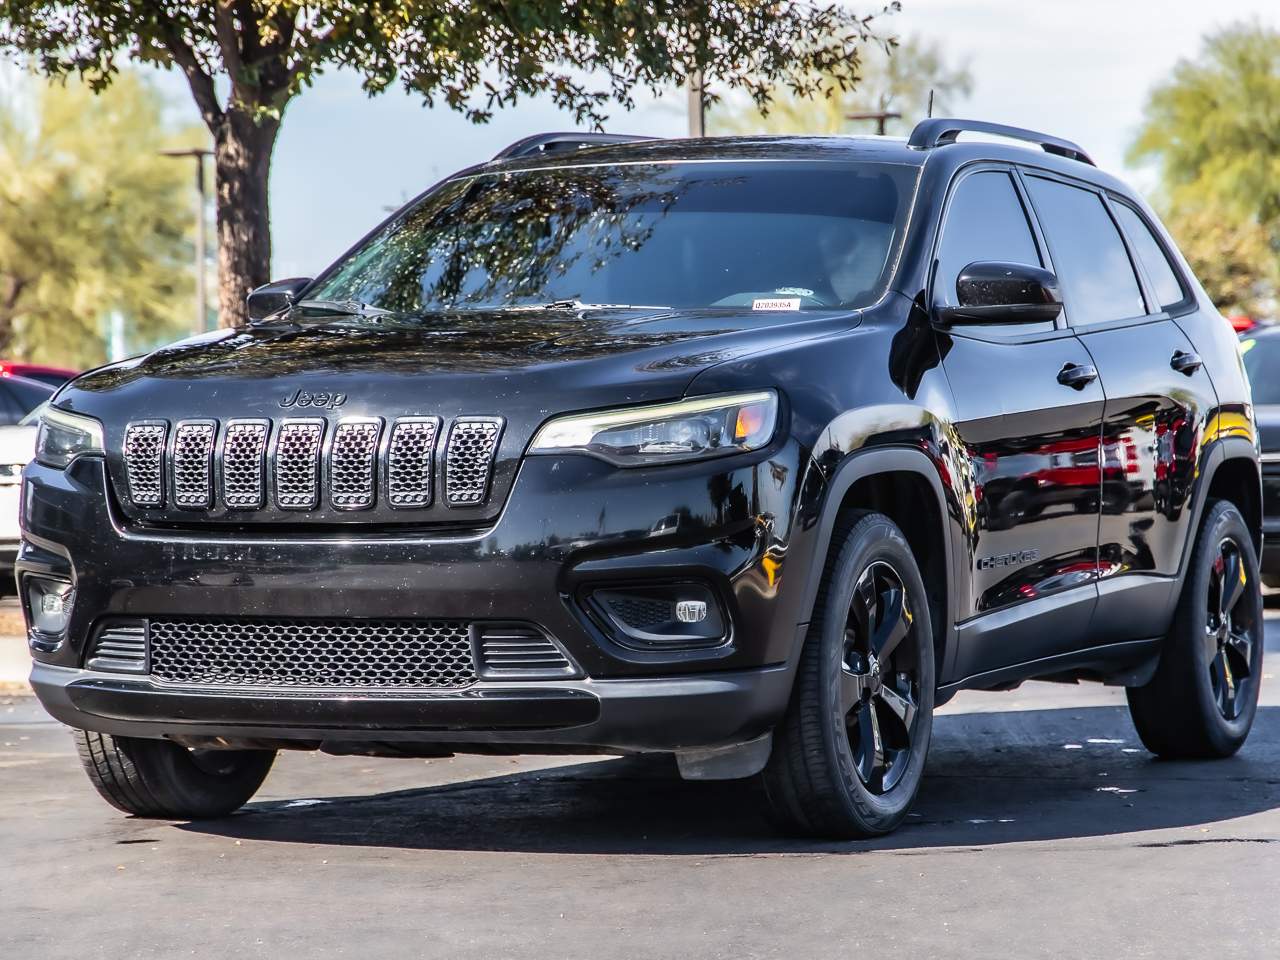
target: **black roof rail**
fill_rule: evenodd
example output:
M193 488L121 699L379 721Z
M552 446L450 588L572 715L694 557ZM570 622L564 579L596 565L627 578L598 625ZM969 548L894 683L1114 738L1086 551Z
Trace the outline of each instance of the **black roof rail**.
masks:
M588 147L610 144L632 142L655 139L647 136L601 133L563 132L548 132L529 136L512 143L493 157L493 161L525 157L543 154L568 152Z
M908 141L909 148L929 149L955 142L961 132L985 133L1028 142L1038 145L1046 152L1092 165L1096 165L1082 147L1070 141L1027 129L983 121L946 118L931 118L919 122L913 130Z

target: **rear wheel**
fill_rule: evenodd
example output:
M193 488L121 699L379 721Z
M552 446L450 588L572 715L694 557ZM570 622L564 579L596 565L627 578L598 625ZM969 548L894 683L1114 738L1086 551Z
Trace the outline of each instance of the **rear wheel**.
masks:
M1145 687L1127 689L1132 718L1142 741L1152 752L1167 758L1209 758L1231 756L1244 744L1254 720L1262 674L1263 638L1263 609L1258 565L1248 528L1236 507L1228 501L1215 501L1206 508L1171 630L1154 677Z
M190 750L170 741L125 737L75 730L75 738L82 765L100 795L119 810L136 816L169 819L203 819L228 815L248 801L263 783L275 759L275 750Z
M894 829L905 818L919 788L931 734L934 681L933 649L926 594L913 556L899 528L883 515L859 512L844 517L838 524L786 716L775 732L773 751L762 777L770 812L782 828L802 834L848 839L881 835Z

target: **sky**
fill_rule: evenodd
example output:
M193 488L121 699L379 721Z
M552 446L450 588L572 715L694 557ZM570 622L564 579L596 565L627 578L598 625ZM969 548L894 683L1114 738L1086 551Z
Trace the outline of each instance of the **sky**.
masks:
M968 63L975 89L956 114L1037 129L1080 142L1103 168L1122 175L1140 187L1151 184L1151 172L1127 170L1123 159L1150 89L1170 74L1179 58L1195 57L1204 34L1242 19L1280 28L1280 0L1072 0L902 0L902 12L879 20L881 29L941 42L952 62ZM498 113L488 125L474 125L445 108L426 109L419 99L394 90L370 99L360 90L358 77L337 71L323 76L289 107L275 153L272 172L273 277L314 276L396 208L447 174L488 158L510 142L538 131L573 129L572 120L544 101L532 100ZM686 131L683 96L676 91L662 99L638 95L639 108L629 114L617 108L607 130L640 134L681 137ZM179 78L170 75L164 82L178 105L187 95ZM855 8L868 11L885 1L853 2Z

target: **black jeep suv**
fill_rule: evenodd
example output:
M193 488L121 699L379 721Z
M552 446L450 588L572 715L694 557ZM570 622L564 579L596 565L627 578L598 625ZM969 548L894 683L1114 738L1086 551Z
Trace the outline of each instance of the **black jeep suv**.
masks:
M657 140L557 135L532 138L429 189L316 278L273 283L250 296L251 324L205 335L82 376L60 391L42 422L37 460L25 473L20 579L39 698L53 715L76 729L87 773L107 800L130 814L181 818L224 815L252 797L280 748L424 758L462 752L666 752L687 778L760 778L773 817L791 831L846 838L886 832L902 821L920 785L935 707L959 690L1009 688L1030 677L1124 684L1142 742L1162 757L1225 757L1242 746L1256 712L1262 657L1260 474L1252 407L1237 342L1146 205L1068 141L990 123L925 120L906 142L878 138ZM956 142L963 131L1004 135L1004 143Z

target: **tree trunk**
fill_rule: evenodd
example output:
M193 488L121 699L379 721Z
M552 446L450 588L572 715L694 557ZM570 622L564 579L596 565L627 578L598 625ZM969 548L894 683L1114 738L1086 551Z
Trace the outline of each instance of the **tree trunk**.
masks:
M214 154L218 252L218 317L220 326L238 326L248 321L245 298L251 290L269 281L271 250L268 186L270 162L279 127L279 120L265 119L256 124L249 114L229 106L214 132Z

